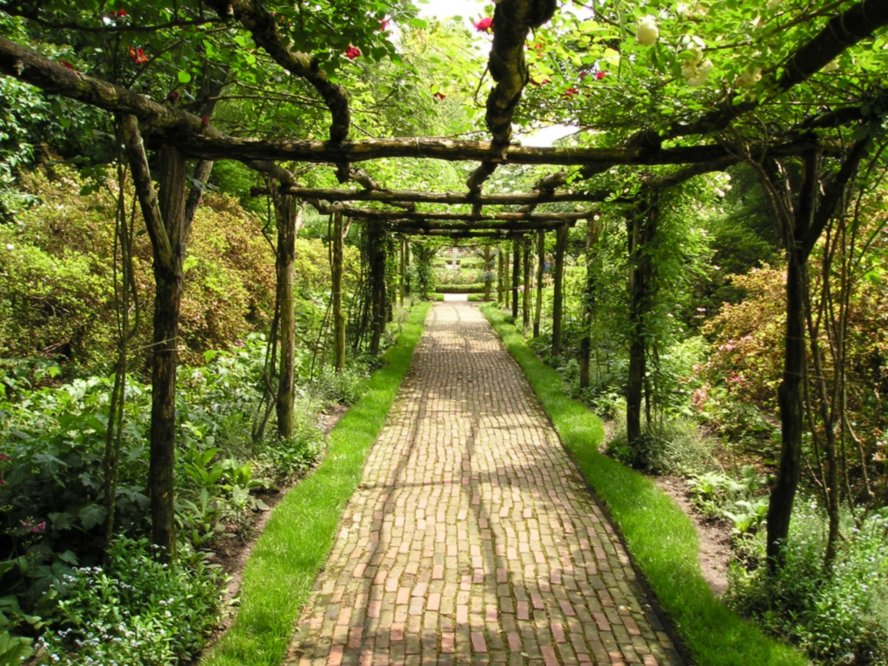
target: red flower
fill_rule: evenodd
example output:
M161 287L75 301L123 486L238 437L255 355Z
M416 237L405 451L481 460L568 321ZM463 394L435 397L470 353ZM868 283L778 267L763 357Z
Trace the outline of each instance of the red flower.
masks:
M60 60L59 62L65 67L74 71L77 71L74 65L70 62L66 60Z
M203 127L207 127L210 123L210 116L208 115L202 115L200 119L201 119L201 123Z
M436 91L438 92L433 93L433 97L438 100L440 101L445 99L446 95L440 91Z
M361 56L361 52L359 48L353 45L349 45L349 47L345 50L344 54L349 60L353 60Z
M597 80L601 80L606 77L607 73L604 71L600 71L596 73L596 78Z
M119 9L111 13L111 15L120 18L128 16L127 10L123 9Z
M34 534L41 533L45 531L47 525L46 521L42 521L35 525L30 528L30 532Z
M129 56L133 63L137 65L141 65L147 63L149 60L148 56L145 54L142 48L131 47L129 50Z
M474 25L475 29L480 32L490 32L493 26L493 19L490 17L485 17L477 21Z
M167 101L173 103L177 102L180 97L180 93L176 90L172 90L167 96Z
M573 86L566 89L562 95L566 98L571 98L579 93L579 89Z
M379 25L379 29L381 32L385 32L390 22L389 18L384 18L380 20Z

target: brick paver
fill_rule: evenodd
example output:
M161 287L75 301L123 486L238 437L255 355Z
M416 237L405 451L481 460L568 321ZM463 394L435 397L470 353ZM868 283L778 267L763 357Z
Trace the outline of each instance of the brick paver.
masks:
M410 371L365 467L362 481L346 508L333 549L303 615L287 664L585 664L680 664L672 643L647 602L614 530L592 499L523 376L476 307L460 303L440 303L431 310Z

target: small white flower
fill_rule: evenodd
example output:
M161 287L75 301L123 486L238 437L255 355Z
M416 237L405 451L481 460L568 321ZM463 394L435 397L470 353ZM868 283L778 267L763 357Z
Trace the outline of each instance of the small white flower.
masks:
M15 246L11 243L7 243L6 245L6 249L9 251L10 251L14 250Z
M762 79L762 75L761 68L757 67L749 69L735 79L735 85L738 87L750 87Z
M659 32L655 18L649 15L639 20L636 32L636 39L639 44L647 46L655 44L658 40Z

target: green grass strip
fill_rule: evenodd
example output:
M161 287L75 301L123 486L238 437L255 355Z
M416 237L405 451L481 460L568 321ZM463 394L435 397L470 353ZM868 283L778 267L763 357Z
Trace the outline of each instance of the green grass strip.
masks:
M599 453L597 449L603 434L600 420L582 404L568 397L560 375L540 361L527 346L525 338L493 304L482 306L483 311L502 339L505 346L522 368L563 442L598 497L606 506L623 536L634 561L643 573L664 610L670 617L696 664L703 666L804 665L808 661L791 648L768 637L755 626L725 607L713 594L702 577L699 566L697 536L693 524L681 510L646 477Z
M363 396L340 420L329 436L326 456L316 470L294 487L275 508L244 569L240 608L233 624L225 634L202 658L201 663L207 666L277 666L282 662L293 636L296 619L307 599L316 575L329 553L342 511L360 481L366 457L382 426L410 364L414 348L420 337L429 303L422 303L412 309L396 343L384 356L385 366L374 373Z

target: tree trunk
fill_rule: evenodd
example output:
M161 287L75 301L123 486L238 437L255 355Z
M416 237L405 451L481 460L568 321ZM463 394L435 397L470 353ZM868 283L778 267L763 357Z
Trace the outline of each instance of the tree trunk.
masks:
M556 232L555 262L554 273L553 298L552 354L556 357L560 356L562 349L562 328L563 294L564 257L567 244L569 228L566 224L559 227Z
M172 252L171 261L163 261L155 252L154 271L156 286L154 318L152 373L152 403L150 437L150 455L148 481L153 543L164 548L167 558L175 558L174 499L175 431L176 423L176 385L178 354L178 327L183 279L183 265L186 243L185 195L186 163L184 157L175 148L165 147L159 151L159 207Z
M378 355L386 321L386 287L385 283L386 255L383 231L378 225L368 224L366 230L368 249L370 288L370 321L371 327L370 354Z
M580 388L587 388L590 383L591 329L595 311L596 274L595 269L596 247L599 231L598 223L593 219L588 219L587 224L587 231L585 251L586 261L586 278L584 289L582 306L583 310L583 332L580 342L579 369L579 380Z
M540 336L540 329L542 305L542 298L544 274L545 254L545 231L541 229L537 233L537 258L535 306L533 320L533 337L536 338Z
M518 296L520 276L520 242L518 238L512 240L512 264L511 287L511 310L513 321L517 322L519 310L519 300Z
M644 383L646 371L646 320L652 304L651 290L652 264L648 249L656 233L658 213L655 193L650 193L645 208L635 211L629 221L628 239L629 267L629 363L626 400L627 404L627 438L630 449L640 440L642 433L641 420Z
M501 247L497 246L497 303L501 308L504 304L505 300L505 286L504 263L503 251Z
M399 268L399 305L403 308L406 294L406 279L407 275L406 256L407 241L405 237L400 239Z
M772 572L783 562L783 546L788 536L791 513L801 468L801 452L803 429L802 381L805 370L804 296L807 286L807 271L805 257L795 249L788 252L788 264L786 294L786 328L784 344L784 363L783 378L778 390L781 427L781 456L779 468L771 493L767 518L767 555Z
M530 239L526 234L521 240L522 251L523 273L522 315L522 325L525 331L530 327L531 313L531 265L530 258L531 254Z
M342 300L343 256L343 232L342 215L341 211L336 211L333 216L331 247L332 306L334 349L334 367L337 372L341 372L345 365L346 348L345 321ZM402 244L402 262L404 259L404 250Z
M280 311L278 337L280 345L279 372L276 400L277 434L280 439L290 439L293 434L295 375L295 317L293 296L296 229L297 225L298 205L294 197L275 192L273 196L277 228L276 269L276 279Z

